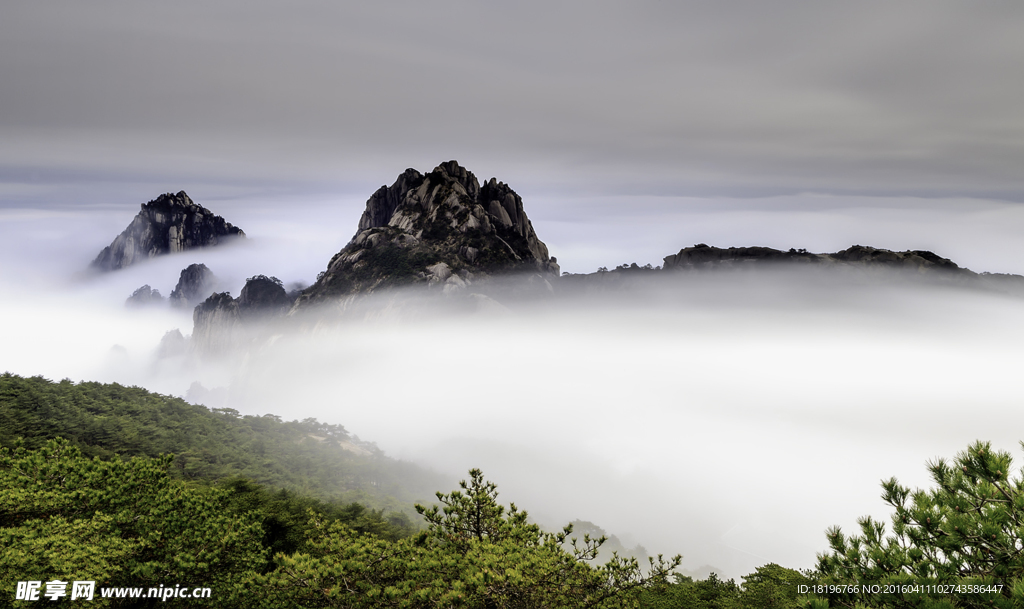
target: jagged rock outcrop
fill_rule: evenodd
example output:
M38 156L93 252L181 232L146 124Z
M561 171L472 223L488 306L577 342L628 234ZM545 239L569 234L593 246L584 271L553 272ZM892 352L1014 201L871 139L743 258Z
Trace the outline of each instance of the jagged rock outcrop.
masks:
M783 251L765 247L743 247L721 248L700 244L691 247L681 249L678 254L665 256L663 266L664 270L709 267L739 263L763 261L777 262L786 261L800 262L811 261L819 261L818 255L796 250Z
M275 277L259 275L248 278L237 300L227 292L213 294L193 310L192 349L202 355L217 355L260 336L261 324L252 322L269 321L283 316L294 301L288 297L281 281Z
M90 266L102 271L116 270L156 256L202 247L217 245L233 238L245 237L244 232L191 200L185 192L174 194L165 194L141 206L141 210L125 230L115 238L111 245L103 249Z
M954 274L969 275L976 275L971 270L961 268L949 259L943 258L929 251L917 250L910 250L902 252L897 252L865 246L856 245L844 250L826 256L841 262L860 263L871 265L877 265L916 270L921 272L936 271L946 271Z
M243 319L260 318L267 318L282 314L291 306L292 301L288 296L281 281L275 277L268 277L264 275L257 275L248 279L237 300L239 313Z
M172 305L180 307L193 307L214 293L217 280L211 270L204 264L192 264L182 270L178 282L168 298Z
M448 161L425 175L414 169L406 169L390 187L384 185L369 198L353 239L330 261L327 269L299 299L298 307L327 298L409 283L435 284L449 288L470 282L473 278L517 270L558 274L558 264L548 256L547 247L537 236L524 210L522 199L507 185L493 178L481 185L475 176L455 161Z
M165 301L158 290L152 288L148 284L142 286L134 291L133 294L126 299L125 305L131 308L135 308L159 304Z

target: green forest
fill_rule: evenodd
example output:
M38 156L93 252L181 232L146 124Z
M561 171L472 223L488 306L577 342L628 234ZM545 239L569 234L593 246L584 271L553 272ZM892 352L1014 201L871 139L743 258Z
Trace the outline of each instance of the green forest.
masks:
M88 382L76 383L4 374L0 376L0 446L12 446L15 438L22 437L25 448L41 448L50 438L65 438L86 456L99 458L174 455L169 472L173 478L201 482L240 477L265 486L331 501L358 502L381 509L414 513L409 505L432 497L436 490L454 482L410 463L390 459L374 445L354 438L342 426L321 423L314 419L285 422L277 415L245 416L230 408L210 409L136 387Z
M62 382L0 375L0 581L5 605L31 606L15 598L18 582L95 581L97 589L211 588L209 598L138 598L95 595L94 606L143 607L164 603L204 607L623 608L1024 607L1024 479L1013 471L1011 457L979 441L951 459L928 463L934 488L914 491L891 479L882 484L883 499L894 511L889 525L865 517L853 535L834 528L824 532L816 569L800 571L769 563L736 581L712 576L699 581L677 574L680 556L639 559L602 551L611 545L593 524L579 521L555 532L540 529L516 504L499 502L497 485L475 469L454 490L438 475L387 457L372 445L357 440L342 427L312 420L286 422L275 416L243 416L229 409L209 409L138 388L111 384ZM58 604L78 602L55 595Z

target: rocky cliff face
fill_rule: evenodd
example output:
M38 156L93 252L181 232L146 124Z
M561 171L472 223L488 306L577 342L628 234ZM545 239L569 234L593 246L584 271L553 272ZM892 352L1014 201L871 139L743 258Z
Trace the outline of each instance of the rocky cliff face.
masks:
M389 187L383 186L368 200L354 237L330 262L327 269L299 299L300 306L331 297L375 290L384 287L414 283L456 286L481 276L518 270L558 274L558 265L548 254L547 247L537 236L524 210L522 199L507 185L492 178L481 186L476 177L455 161L448 161L426 175L409 168Z
M234 346L235 338L240 321L238 304L228 292L213 294L193 310L193 329L191 341L191 347L195 352L205 355L214 355L222 353Z
M203 207L194 203L183 190L176 194L165 194L141 206L141 210L129 225L108 247L104 248L92 263L93 268L104 271L115 270L157 256L195 248L217 245L230 239L245 236L244 232Z

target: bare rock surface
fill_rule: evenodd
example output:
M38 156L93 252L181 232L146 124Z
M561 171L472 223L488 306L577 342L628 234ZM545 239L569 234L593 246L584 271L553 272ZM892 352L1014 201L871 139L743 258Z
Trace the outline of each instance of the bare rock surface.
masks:
M125 230L108 246L103 249L91 265L95 269L103 271L117 270L157 256L203 247L218 245L231 239L245 237L244 232L190 199L185 191L164 194L154 200L142 205L140 211Z
M474 174L454 161L448 161L425 175L414 169L406 169L390 187L382 186L368 200L354 237L330 262L315 284L299 297L296 308L356 293L368 293L386 287L419 283L446 286L449 276L458 275L462 283L468 283L466 271L479 279L512 272L558 273L558 265L549 257L547 247L538 237L524 210L522 198L507 185L493 178L481 185Z

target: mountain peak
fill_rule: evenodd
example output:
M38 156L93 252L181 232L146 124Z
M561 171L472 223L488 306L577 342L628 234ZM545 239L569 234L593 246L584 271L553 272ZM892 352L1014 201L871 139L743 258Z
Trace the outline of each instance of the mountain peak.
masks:
M473 276L520 270L558 273L557 264L549 257L547 247L537 236L524 210L521 197L505 184L493 178L481 186L474 174L453 160L442 163L425 175L411 168L404 171L391 186L382 186L369 198L353 238L330 262L327 269L304 294L300 302L308 302L331 296L370 291L400 284L443 282L463 283Z
M166 193L147 203L141 205L140 211L129 225L110 245L103 249L90 266L105 271L120 269L143 260L170 253L219 244L233 237L246 237L244 232L202 206L192 201L183 190L176 194Z

